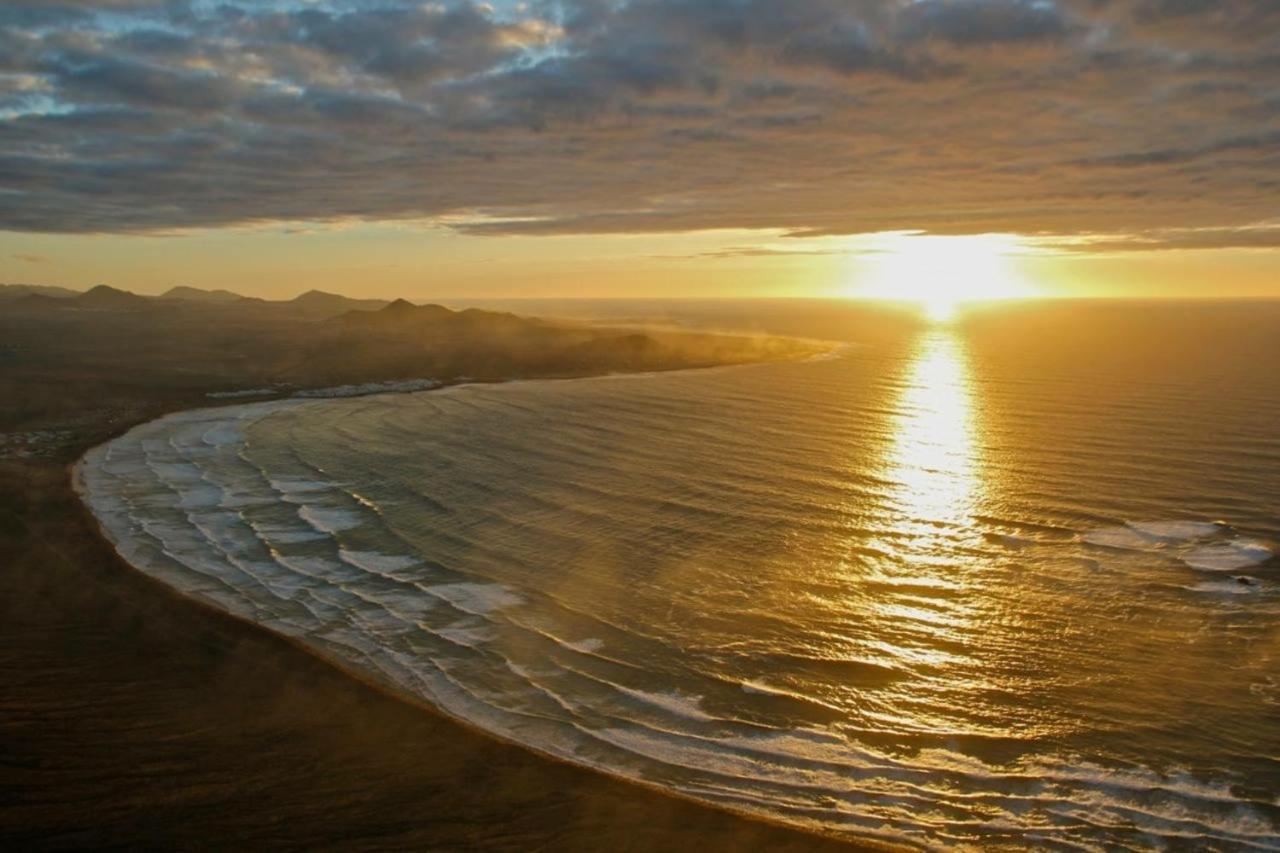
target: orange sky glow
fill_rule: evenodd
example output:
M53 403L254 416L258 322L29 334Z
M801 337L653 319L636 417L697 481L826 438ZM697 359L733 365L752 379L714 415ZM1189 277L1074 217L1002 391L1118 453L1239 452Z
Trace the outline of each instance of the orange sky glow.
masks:
M100 283L152 294L180 284L283 298L308 289L407 298L861 296L941 301L1024 296L1280 297L1280 228L1275 201L1280 162L1280 65L1274 62L1280 3L1186 0L723 0L491 0L223 0L77 0L73 4L17 0L0 9L0 281L85 287Z

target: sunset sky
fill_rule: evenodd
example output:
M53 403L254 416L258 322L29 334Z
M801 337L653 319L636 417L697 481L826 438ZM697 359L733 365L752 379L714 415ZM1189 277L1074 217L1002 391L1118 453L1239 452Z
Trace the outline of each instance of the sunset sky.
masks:
M479 3L384 0L11 0L0 7L0 281L85 287L102 282L148 294L183 284L282 298L313 287L351 294L418 298L524 296L891 296L917 279L944 280L961 295L1280 296L1280 3L1270 0L569 0Z

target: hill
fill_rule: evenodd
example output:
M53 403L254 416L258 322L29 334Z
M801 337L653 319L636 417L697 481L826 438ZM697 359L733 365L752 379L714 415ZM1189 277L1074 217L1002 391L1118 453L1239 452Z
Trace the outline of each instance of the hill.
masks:
M80 296L79 292L64 287L22 284L0 284L0 301L14 300L34 295L50 298L66 299Z
M181 300L193 302L213 303L224 304L238 302L246 298L238 294L224 289L208 290L200 289L187 286L176 286L157 297L162 300Z
M687 332L669 333L563 325L502 312L469 309L455 311L436 304L418 306L399 299L375 311L352 311L324 322L303 342L297 358L280 372L292 382L308 385L355 384L373 376L395 380L429 377L447 381L459 376L486 379L521 376L568 376L621 371L654 370L733 363L786 356L785 346L754 339Z
M816 347L792 340L562 324L479 309L456 311L436 305L356 300L329 294L307 295L300 310L294 302L264 302L252 299L218 304L146 297L102 285L71 299L28 294L0 309L0 400L0 430L64 428L67 423L108 423L118 413L161 402L167 408L208 403L207 394L267 388L266 394L289 394L309 389L411 380L451 382L463 376L478 381L675 369L812 355ZM371 301L377 310L346 311L329 318L322 311Z
M542 325L537 321L520 318L510 314L473 309L457 312L437 304L416 305L403 299L399 299L376 310L359 310L349 311L327 321L331 328L340 327L353 330L363 330L394 334L422 332L440 332L443 325L454 327L463 319L482 326L496 323Z
M310 290L283 304L294 311L316 318L334 317L350 311L373 311L389 306L388 300L372 299L355 299L317 290Z
M105 285L98 285L74 298L76 307L100 310L132 310L148 307L152 301L146 297Z

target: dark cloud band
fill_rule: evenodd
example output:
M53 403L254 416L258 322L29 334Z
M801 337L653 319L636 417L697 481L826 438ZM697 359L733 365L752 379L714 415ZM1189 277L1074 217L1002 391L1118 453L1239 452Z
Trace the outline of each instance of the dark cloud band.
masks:
M1179 229L1243 229L1275 218L1280 150L1280 7L1269 0L634 0L548 0L519 5L352 0L324 3L179 0L21 0L0 6L0 228L50 232L151 231L283 220L450 218L461 229L483 234L657 231L741 226L820 235L918 229L940 233L1174 233Z

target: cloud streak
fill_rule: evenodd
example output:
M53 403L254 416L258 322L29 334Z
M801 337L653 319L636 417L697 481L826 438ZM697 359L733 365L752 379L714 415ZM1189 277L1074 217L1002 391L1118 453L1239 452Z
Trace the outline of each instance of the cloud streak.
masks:
M174 0L19 0L0 7L0 229L45 232L144 232L280 221L437 220L474 234L558 234L765 228L807 236L917 230L934 233L1135 234L1248 229L1275 217L1280 178L1280 10L1270 0L790 0L546 0L525 4L343 0L313 3ZM1152 241L1121 239L1136 249Z

